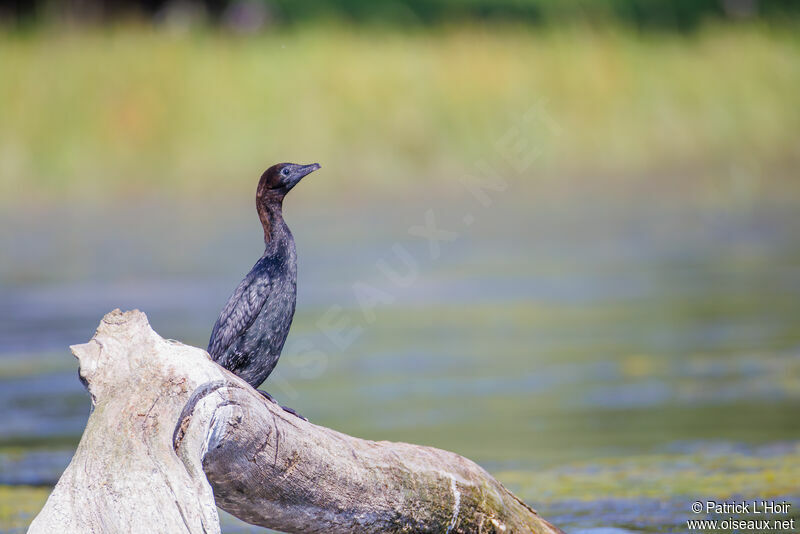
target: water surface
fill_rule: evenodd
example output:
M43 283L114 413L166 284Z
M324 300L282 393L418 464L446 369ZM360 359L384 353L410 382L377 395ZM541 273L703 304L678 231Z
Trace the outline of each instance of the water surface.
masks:
M435 193L424 196L355 198L347 205L289 199L287 217L296 237L299 260L298 311L283 359L264 388L317 423L365 438L409 441L452 450L474 459L558 525L571 532L680 531L695 498L783 496L800 508L800 417L800 216L787 200L753 206L712 207L673 200L660 203L559 198L544 202L511 191L499 194L487 209L465 195ZM0 406L0 531L21 532L70 458L88 416L89 399L77 379L77 365L66 346L88 340L103 314L114 308L142 309L160 335L204 347L215 317L230 292L261 253L261 232L249 199L177 203L135 201L123 206L48 206L3 211L0 220ZM427 214L446 235L434 244L419 235ZM324 325L335 317L350 325L336 334ZM247 531L243 524L226 517L226 532ZM365 293L380 304L364 307ZM387 279L386 266L398 274Z

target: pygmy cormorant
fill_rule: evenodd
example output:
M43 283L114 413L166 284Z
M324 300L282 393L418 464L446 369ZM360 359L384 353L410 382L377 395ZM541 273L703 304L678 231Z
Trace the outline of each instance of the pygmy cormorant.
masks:
M213 328L207 350L215 362L242 378L255 388L262 384L276 366L292 322L296 301L296 253L294 239L282 216L282 205L284 197L303 177L320 168L320 164L301 165L290 163L282 163L273 166L263 173L258 184L256 200L257 211L264 231L265 251L236 289L221 312Z

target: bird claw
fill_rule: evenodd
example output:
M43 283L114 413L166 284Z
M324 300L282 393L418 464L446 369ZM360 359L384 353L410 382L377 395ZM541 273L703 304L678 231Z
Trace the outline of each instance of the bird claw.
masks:
M259 393L269 401L273 403L278 404L276 400L267 392L263 390L257 389L256 391Z
M285 406L280 405L270 394L265 391L259 389L255 391L257 391L264 397L269 401L281 407L285 411L307 422L309 422L307 418L303 416L293 409Z
M303 420L304 421L308 422L308 419L293 409L285 406L281 406L282 409L287 412Z

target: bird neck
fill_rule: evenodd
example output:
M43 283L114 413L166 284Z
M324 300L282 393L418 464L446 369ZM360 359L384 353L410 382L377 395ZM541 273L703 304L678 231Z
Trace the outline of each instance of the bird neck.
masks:
M272 198L258 199L260 200L257 204L257 209L264 233L264 239L267 246L272 242L280 238L286 232L286 226L282 214L282 198L270 197Z

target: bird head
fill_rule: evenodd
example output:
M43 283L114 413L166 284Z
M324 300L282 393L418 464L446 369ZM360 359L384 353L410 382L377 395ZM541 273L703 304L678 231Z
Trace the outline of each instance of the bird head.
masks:
M259 182L258 191L259 197L266 196L284 196L304 177L314 171L319 169L320 165L316 163L305 165L290 163L279 163L266 170L262 175Z

